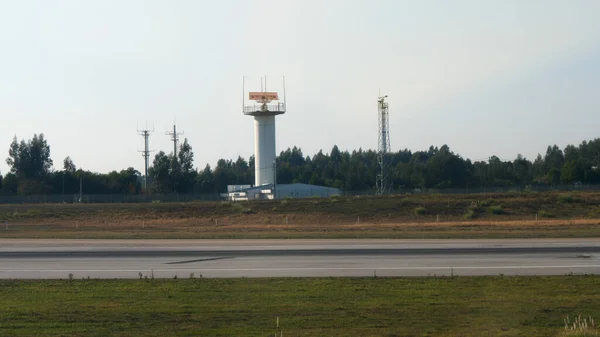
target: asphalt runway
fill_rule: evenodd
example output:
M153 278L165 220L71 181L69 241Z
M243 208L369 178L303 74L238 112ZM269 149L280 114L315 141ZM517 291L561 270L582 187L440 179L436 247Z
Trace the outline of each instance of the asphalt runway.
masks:
M36 240L0 239L0 279L67 279L71 273L73 278L162 278L217 277L223 278L246 277L342 277L403 276L533 275L600 274L600 239L467 240Z

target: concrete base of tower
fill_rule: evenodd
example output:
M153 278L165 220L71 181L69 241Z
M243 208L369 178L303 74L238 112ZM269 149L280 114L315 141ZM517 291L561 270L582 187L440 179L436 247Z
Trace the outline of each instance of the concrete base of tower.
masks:
M269 115L265 116L254 116L254 128L255 144L254 148L255 158L255 186L261 186L275 183L275 164L276 156L275 119L275 115Z

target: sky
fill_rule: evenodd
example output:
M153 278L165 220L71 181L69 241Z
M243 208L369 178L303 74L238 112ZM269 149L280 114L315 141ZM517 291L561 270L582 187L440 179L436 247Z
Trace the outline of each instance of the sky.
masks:
M253 119L242 114L242 78L246 76L246 90L260 90L260 76L267 76L268 90L283 92L282 76L286 83L287 114L277 117L277 152L298 145L306 156L331 149L336 143L341 150L377 148L377 96L389 95L391 148L416 151L447 144L451 150L473 160L486 160L491 154L510 161L520 153L531 160L553 143L563 147L600 137L600 0L418 0L222 0L218 1L188 0L0 0L0 173L10 170L5 162L12 138L29 139L42 132L49 142L55 169L61 170L64 157L70 156L78 168L102 173L133 167L143 172L143 139L136 131L146 127L154 130L149 140L152 151L173 151L169 135L164 134L176 123L193 148L196 166L215 165L218 159L248 158L253 152Z

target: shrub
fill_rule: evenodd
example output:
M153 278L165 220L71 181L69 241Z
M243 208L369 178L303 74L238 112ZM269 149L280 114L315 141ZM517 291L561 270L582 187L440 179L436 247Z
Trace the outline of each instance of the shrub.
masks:
M489 210L492 214L501 215L506 213L502 206L492 206L488 208L490 209Z
M475 218L476 215L475 210L474 208L468 208L463 217L468 220Z
M255 213L251 208L245 207L240 203L232 203L231 206L232 210L233 210L238 213L247 214L251 214Z
M488 207L494 204L495 202L495 200L493 199L487 199L482 201L481 200L480 205L483 207Z
M256 213L255 211L250 208L244 208L243 210L242 208L242 213L245 214L252 214Z
M561 203L571 203L575 202L575 200L571 194L562 194L558 196L558 202Z
M421 206L414 209L414 214L417 215L424 215L426 213L426 209L423 207Z
M548 211L543 210L539 212L539 216L545 218L554 218L555 216L554 214Z

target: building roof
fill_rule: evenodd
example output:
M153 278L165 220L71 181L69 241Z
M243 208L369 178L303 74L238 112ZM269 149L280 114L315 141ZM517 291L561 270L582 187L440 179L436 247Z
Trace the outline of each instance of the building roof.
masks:
M300 183L295 183L291 184L276 184L274 188L280 191L283 190L295 190L293 189L300 190L327 190L333 192L341 192L339 189L330 187L315 185ZM272 189L274 184L265 184L267 185L256 186L242 190L242 192L247 192L268 189Z

